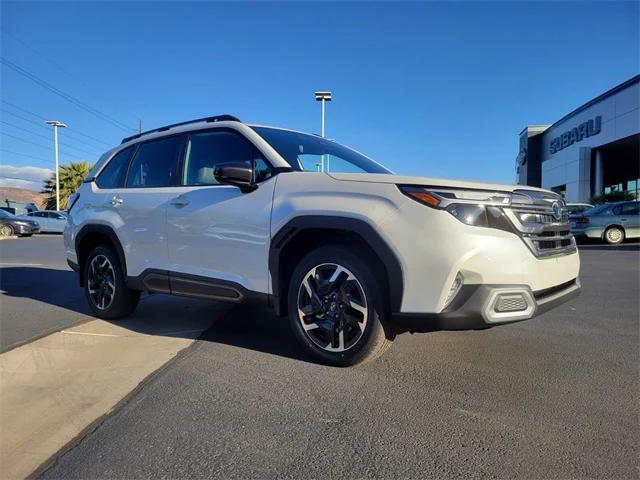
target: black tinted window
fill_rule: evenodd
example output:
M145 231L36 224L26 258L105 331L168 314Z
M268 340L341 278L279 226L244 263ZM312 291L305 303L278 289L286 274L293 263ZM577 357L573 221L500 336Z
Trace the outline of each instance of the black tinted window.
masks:
M186 148L185 163L182 181L182 185L210 185L219 183L214 177L214 170L216 166L225 163L243 163L251 168L254 151L253 145L241 135L228 131L222 130L191 134Z
M131 163L127 174L126 187L161 187L173 185L173 178L176 171L178 158L183 140L183 136L173 136L157 140L144 143L140 145L136 154Z
M639 211L639 206L640 204L636 202L632 203L624 204L621 207L621 214L624 215L636 215L640 214Z
M129 147L113 157L97 178L96 183L99 188L109 189L112 188L120 188L123 186L129 160L134 149L134 147Z

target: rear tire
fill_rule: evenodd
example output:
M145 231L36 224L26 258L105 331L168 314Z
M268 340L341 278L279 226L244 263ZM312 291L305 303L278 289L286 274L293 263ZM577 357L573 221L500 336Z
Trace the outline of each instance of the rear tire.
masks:
M609 227L605 232L604 237L605 241L610 244L615 245L622 243L625 237L625 233L623 229L619 227Z
M84 285L85 295L91 309L96 316L103 319L114 320L126 317L135 310L140 298L140 292L129 289L126 285L122 268L118 257L114 250L108 245L99 245L92 250L84 263Z
M302 259L293 272L288 289L288 306L290 325L298 341L316 360L331 365L345 367L370 361L382 355L390 346L395 336L395 330L386 322L387 298L376 275L363 255L358 256L345 246L332 245L316 249Z
M8 224L2 224L4 225L0 225L0 236L5 237L13 236L14 234L14 230L12 226Z

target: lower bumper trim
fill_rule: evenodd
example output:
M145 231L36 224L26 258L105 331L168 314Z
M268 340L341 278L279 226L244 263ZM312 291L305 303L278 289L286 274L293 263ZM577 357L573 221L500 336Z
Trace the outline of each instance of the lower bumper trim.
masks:
M533 293L527 285L466 285L446 310L440 313L397 313L393 314L393 320L396 325L412 331L454 330L485 329L496 325L516 322L529 319L548 311L572 299L579 295L581 288L579 280L575 279L559 286ZM525 296L530 305L527 309L510 313L496 312L487 312L495 307L496 301L501 294L511 295L516 292Z

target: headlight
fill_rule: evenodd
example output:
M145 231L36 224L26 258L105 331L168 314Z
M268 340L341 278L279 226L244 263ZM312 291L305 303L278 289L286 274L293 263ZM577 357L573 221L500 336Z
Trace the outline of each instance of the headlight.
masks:
M509 206L511 202L511 194L503 192L472 190L445 189L411 186L399 186L400 190L406 195L415 200L432 208L446 211L463 223L468 225L501 229L510 232L514 231L511 224L504 214L501 207Z

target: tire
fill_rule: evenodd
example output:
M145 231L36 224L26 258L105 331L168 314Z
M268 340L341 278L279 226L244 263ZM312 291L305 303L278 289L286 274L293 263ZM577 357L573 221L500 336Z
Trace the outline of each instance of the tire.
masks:
M140 298L140 292L129 289L126 285L125 280L118 256L109 245L99 245L92 250L84 263L84 284L85 296L90 307L95 316L108 320L116 320L127 316L135 310Z
M331 245L316 249L303 258L293 271L288 290L288 306L290 325L298 341L316 360L329 365L344 367L368 362L378 357L388 349L395 336L395 331L386 321L388 299L384 296L381 284L364 255L357 256L348 246Z
M620 227L614 226L606 229L604 236L605 241L610 244L615 245L622 243L625 237L625 231Z
M13 236L14 234L14 229L12 225L8 224L3 224L1 225L0 226L0 236L5 237Z

